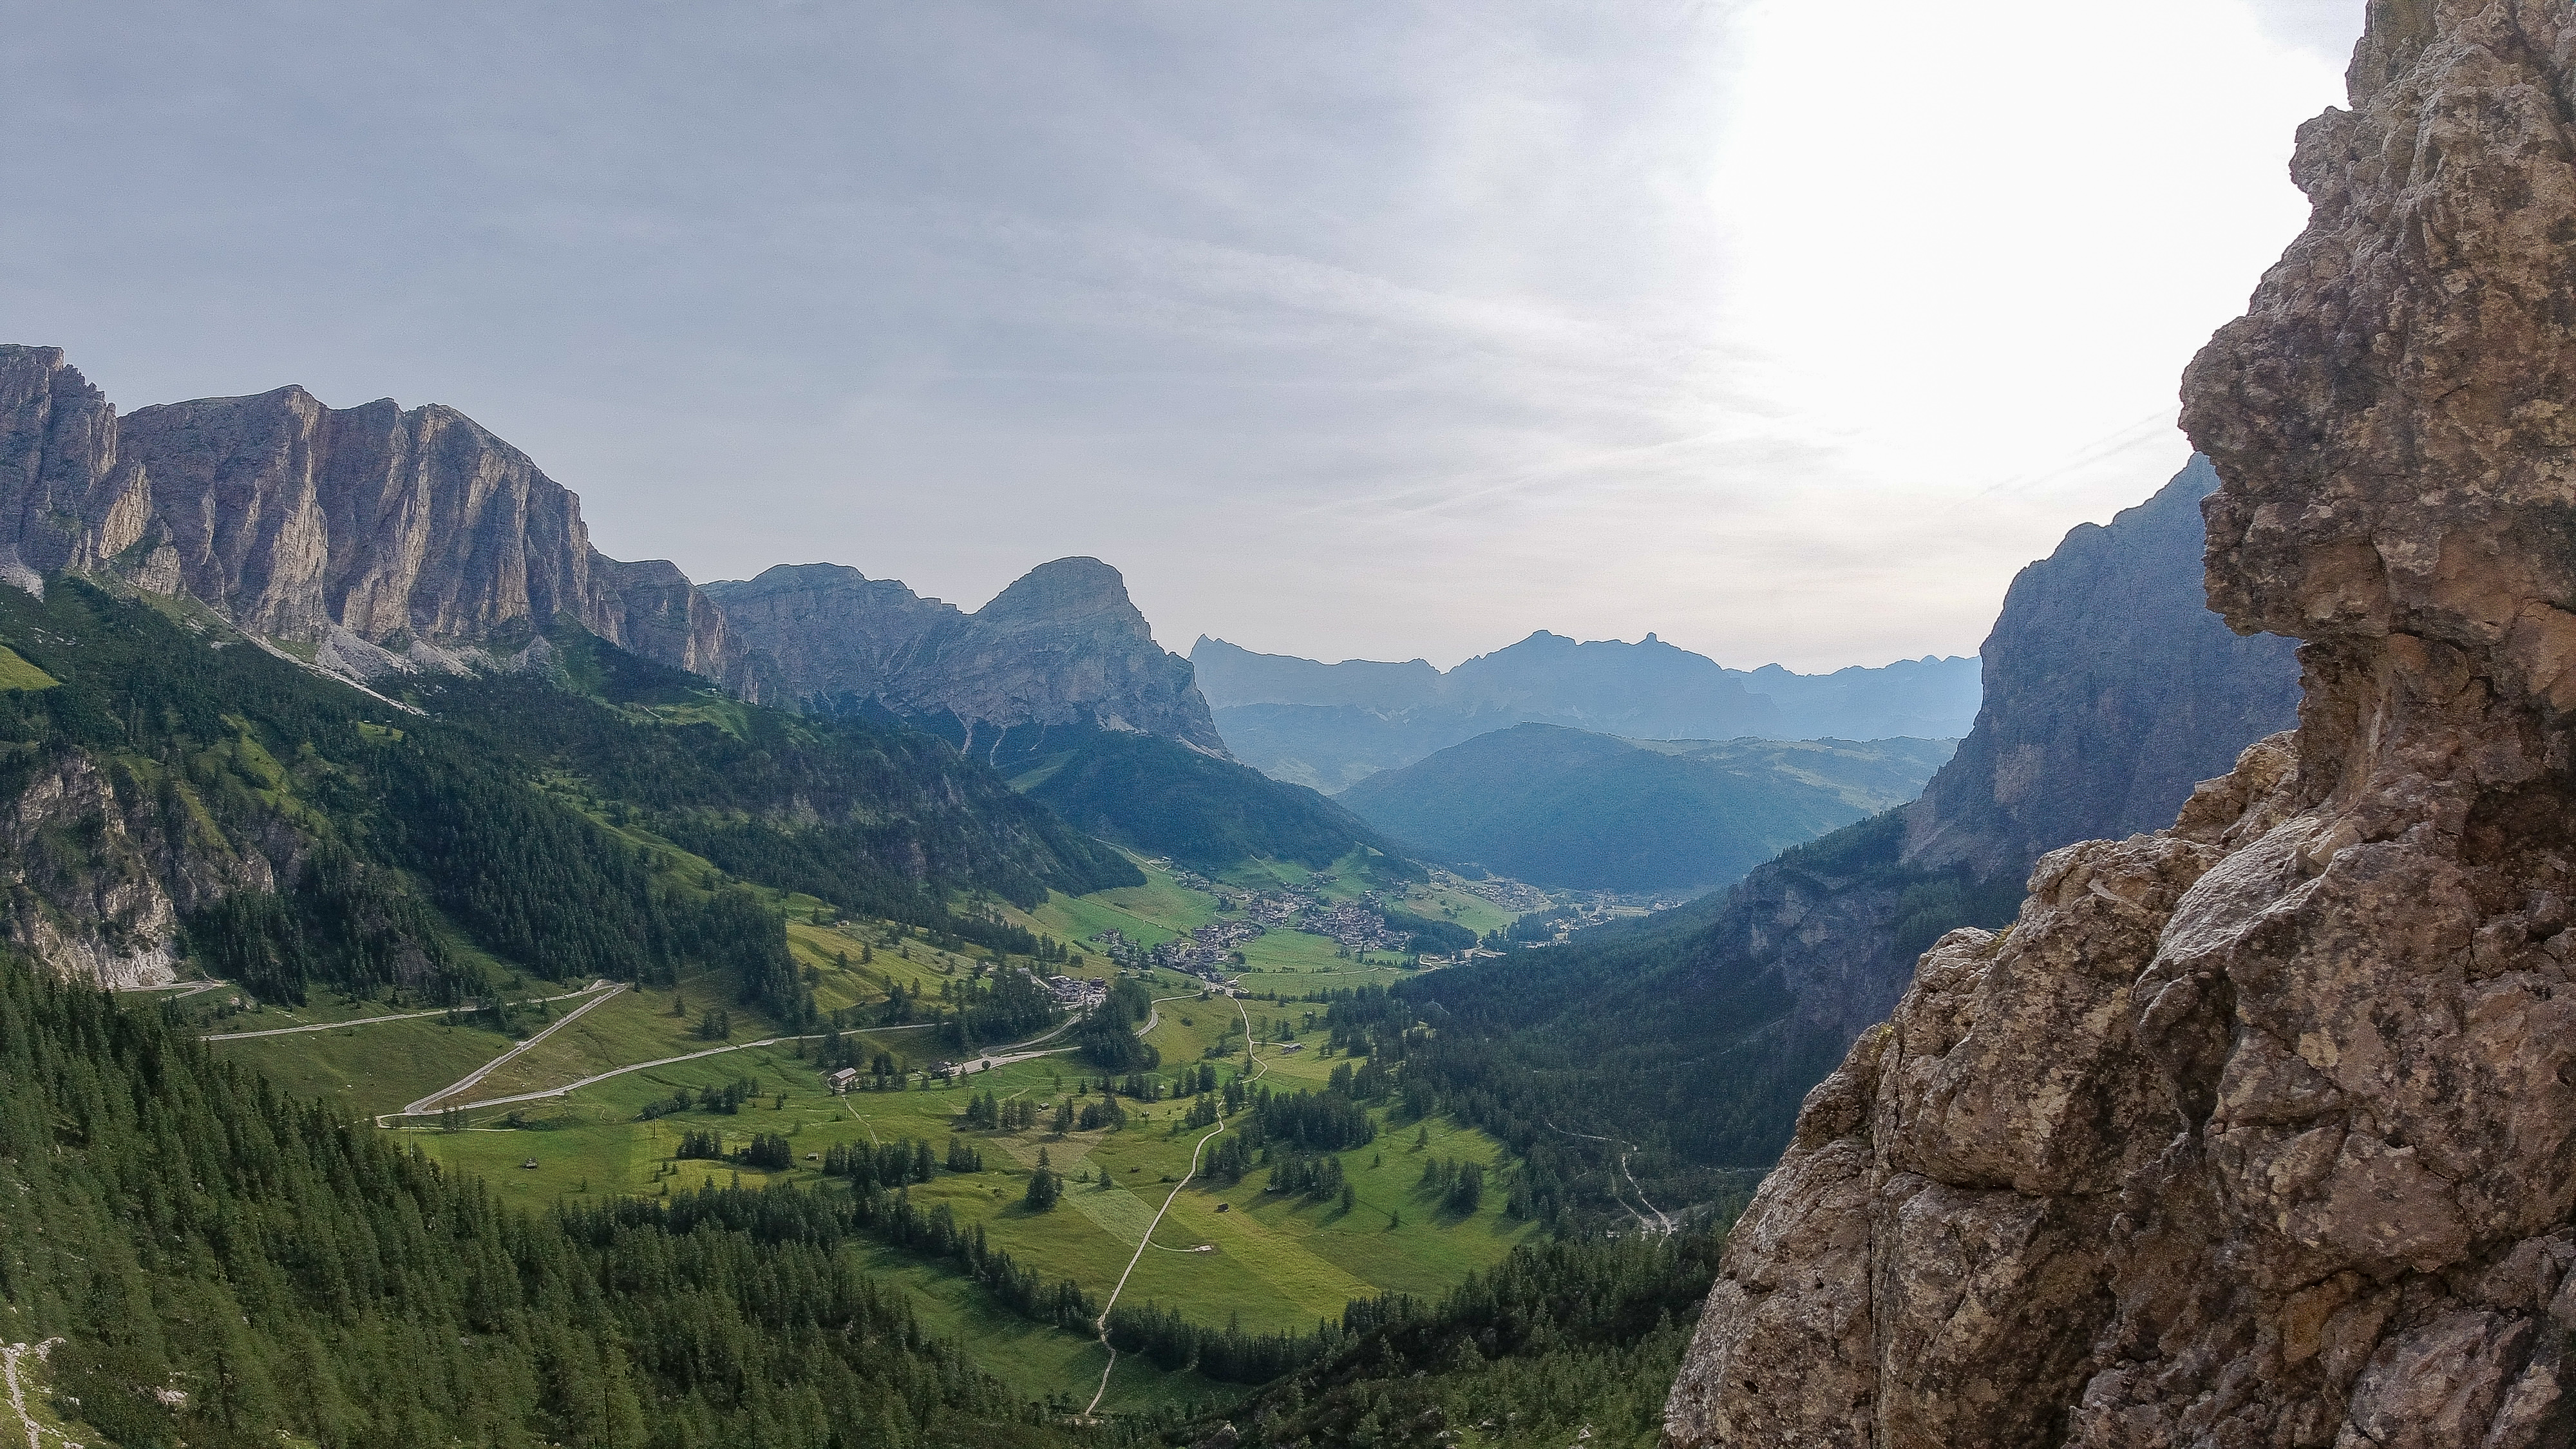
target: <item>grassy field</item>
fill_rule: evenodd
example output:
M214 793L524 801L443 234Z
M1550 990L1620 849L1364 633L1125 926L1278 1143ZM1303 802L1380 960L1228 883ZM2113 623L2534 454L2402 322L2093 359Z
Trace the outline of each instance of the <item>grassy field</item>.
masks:
M257 1069L286 1092L345 1104L353 1117L390 1112L471 1072L515 1044L508 1037L476 1027L446 1025L438 1016L323 1031L211 1043L218 1058ZM259 1019L244 1014L225 1024L229 1030Z
M1129 1104L1129 1127L1053 1137L1044 1126L1010 1133L965 1129L961 1113L976 1092L1049 1104L1086 1089L1080 1064L1063 1055L998 1068L949 1087L831 1096L811 1064L790 1047L774 1045L629 1073L556 1100L468 1114L464 1131L418 1130L413 1139L451 1166L483 1176L502 1198L539 1210L566 1196L618 1193L653 1195L705 1185L826 1184L816 1161L833 1143L927 1140L943 1160L952 1134L978 1147L983 1171L948 1173L908 1189L917 1206L947 1205L963 1225L982 1225L995 1246L1104 1300L1134 1259L1122 1302L1165 1305L1203 1322L1299 1332L1339 1316L1348 1300L1393 1291L1433 1295L1506 1254L1531 1229L1502 1216L1499 1189L1473 1215L1448 1214L1420 1181L1427 1156L1500 1165L1498 1146L1477 1132L1441 1121L1387 1127L1375 1143L1339 1154L1356 1203L1306 1202L1269 1192L1262 1168L1233 1185L1196 1180L1173 1195L1209 1130L1177 1131L1186 1100ZM1090 1391L1104 1360L1082 1337L1027 1323L999 1310L947 1265L872 1246L864 1255L913 1289L926 1320L966 1341L978 1358L1032 1397ZM776 1174L675 1157L684 1130L715 1129L732 1145L767 1131L788 1136L796 1165ZM1235 1015L1235 1003L1186 997L1161 1003L1155 1036L1176 1048L1222 1041L1219 1013ZM1318 1086L1335 1063L1322 1059L1320 1034L1308 1030L1297 1053L1262 1044L1264 1082L1278 1090ZM748 1076L759 1093L735 1114L688 1110L639 1121L647 1104ZM1107 1408L1195 1397L1208 1387L1139 1367L1123 1372ZM1070 1181L1055 1211L1031 1212L1022 1198L1041 1151ZM1167 1196L1172 1204L1139 1259L1137 1247ZM1258 1030L1292 1014L1249 1010Z
M59 683L44 671L4 646L0 646L0 690L41 690L54 687Z

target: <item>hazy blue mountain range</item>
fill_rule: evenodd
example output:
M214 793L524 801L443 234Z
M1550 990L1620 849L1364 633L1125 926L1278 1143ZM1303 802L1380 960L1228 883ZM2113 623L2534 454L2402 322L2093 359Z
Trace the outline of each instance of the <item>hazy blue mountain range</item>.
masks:
M1911 799L1954 749L1952 741L1634 741L1533 722L1486 734L1359 782L1337 798L1355 814L1403 843L1451 864L1476 866L1542 885L1640 892L1689 890L1729 884L1780 851Z
M1218 728L1235 756L1276 777L1332 792L1479 735L1520 723L1546 723L1633 739L1958 738L1972 723L1980 696L1976 659L1927 657L1876 668L1852 667L1824 675L1799 675L1776 665L1737 671L1649 635L1642 642L1578 641L1541 630L1515 644L1441 672L1424 661L1327 663L1253 652L1203 635L1189 655Z

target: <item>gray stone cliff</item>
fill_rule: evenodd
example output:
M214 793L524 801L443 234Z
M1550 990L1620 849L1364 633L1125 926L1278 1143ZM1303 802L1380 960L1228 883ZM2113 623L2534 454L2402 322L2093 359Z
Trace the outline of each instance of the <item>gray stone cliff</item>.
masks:
M2200 780L2226 772L2243 746L2294 722L2298 673L2289 639L2237 636L2202 603L2200 500L2217 482L2205 461L2197 459L2142 505L2121 512L2106 526L2082 525L2015 579L1981 652L1986 686L1975 727L1914 803L1756 868L1717 905L1694 945L1713 986L1774 972L1798 1004L1774 1048L1831 1059L1895 1006L1922 947L1947 926L2008 915L2034 862L2045 852L2079 839L2152 828L2169 820Z
M250 633L328 649L327 661L360 675L438 659L445 649L517 644L560 617L660 661L721 678L732 656L721 615L668 563L620 564L591 548L576 498L517 450L450 407L399 409L390 401L330 410L300 388L145 408L123 419L55 348L0 346L0 567L36 577L58 570L114 571L141 588L195 596Z
M1022 726L1101 728L1170 738L1223 758L1225 751L1186 661L1159 648L1114 568L1089 558L1043 564L973 614L834 565L781 566L752 581L698 588L668 561L618 562L591 547L578 500L521 452L452 408L375 403L333 410L300 388L143 408L123 418L53 347L0 346L0 578L34 591L54 571L112 574L141 589L197 598L250 634L307 647L318 665L355 678L511 656L561 618L646 657L719 681L753 700L878 707L949 732L962 744Z

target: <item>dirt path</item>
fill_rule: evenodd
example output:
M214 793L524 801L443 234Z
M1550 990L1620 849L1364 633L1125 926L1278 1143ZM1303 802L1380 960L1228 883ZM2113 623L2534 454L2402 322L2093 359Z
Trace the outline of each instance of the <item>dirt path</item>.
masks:
M1630 1188L1646 1212L1641 1213L1627 1203L1626 1198L1619 1192L1616 1177L1610 1182L1614 1199L1624 1211L1628 1211L1643 1231L1668 1235L1676 1230L1677 1224L1648 1200L1627 1166L1629 1156L1633 1153L1633 1145L1619 1139L1574 1132L1549 1122L1548 1126L1564 1135L1616 1146L1621 1149L1615 1163L1616 1175L1626 1177ZM1648 1220L1647 1213L1653 1214L1653 1220Z
M870 1135L872 1145L881 1147L882 1143L872 1123L863 1115L858 1113L854 1104L849 1102L846 1094L840 1098L853 1117L861 1122Z
M0 1377L4 1377L10 1407L24 1429L29 1449L43 1449L43 1436L50 1433L63 1440L68 1449L81 1449L79 1444L35 1421L27 1409L22 1385L18 1373L18 1366L22 1357L32 1355L41 1361L61 1339L51 1338L35 1344L0 1345Z
M459 1008L441 1008L425 1011L382 1015L341 1021L239 1032L203 1034L198 1040L213 1042L327 1031L340 1028L441 1016ZM573 1000L596 992L611 984L600 980L580 990L536 999L546 1002Z
M1118 1357L1117 1350L1109 1343L1106 1326L1111 1311L1147 1247L1152 1245L1152 1237L1180 1192L1193 1180L1207 1144L1227 1130L1228 1123L1221 1120L1216 1127L1197 1140L1189 1169L1171 1191L1142 1236L1130 1263L1121 1275L1095 1323L1098 1340L1109 1354L1096 1393L1081 1415L1086 1421L1092 1417L1105 1393ZM1267 1063L1252 1052L1248 1014L1238 998L1229 998L1237 1005L1247 1042L1247 1053L1252 1055L1256 1069L1244 1080L1256 1080L1267 1070Z
M620 1066L555 1087L457 1104L460 1109L477 1109L565 1097L575 1090L630 1073L702 1059L712 1056L799 1041L822 1040L822 1032L803 1035L783 1035ZM467 1088L518 1053L537 1044L542 1035L527 1042L455 1084L398 1112L382 1114L373 1119L378 1127L387 1127L389 1119L423 1115L425 1107ZM1075 1049L1070 1047L1035 1051L1018 1050L1060 1034L1073 1023L1067 1022L1046 1033L978 1061L992 1065L1006 1065ZM911 1023L902 1026L851 1028L849 1034L922 1029L939 1023ZM570 1023L577 1011L548 1029L548 1034Z

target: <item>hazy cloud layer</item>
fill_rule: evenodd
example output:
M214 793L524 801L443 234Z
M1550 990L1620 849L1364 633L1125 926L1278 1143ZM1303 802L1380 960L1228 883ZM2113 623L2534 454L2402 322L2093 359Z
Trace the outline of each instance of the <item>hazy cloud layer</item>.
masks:
M2181 363L2240 302L2304 213L2282 173L2294 124L2335 98L2360 0L2179 0L2149 8L2029 0L1682 3L690 5L267 7L0 5L14 137L0 160L0 334L62 345L124 405L301 382L341 406L383 395L463 406L583 493L601 546L718 578L821 557L973 604L1039 559L1090 552L1120 565L1168 644L1207 630L1264 650L1454 660L1544 626L1585 637L1663 635L1733 664L1833 665L1974 648L2012 572L2073 524L2143 498L2183 456L2170 422Z

